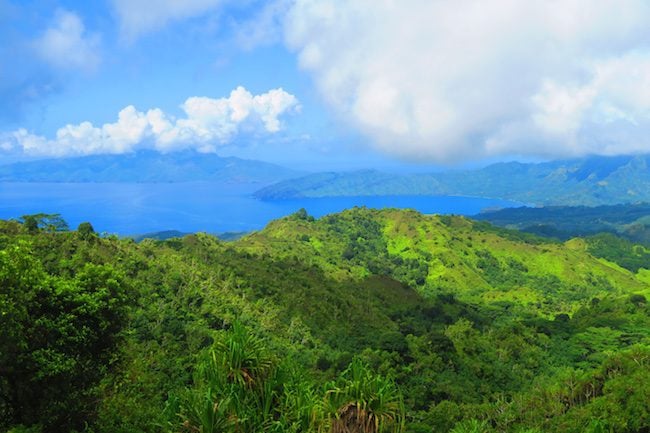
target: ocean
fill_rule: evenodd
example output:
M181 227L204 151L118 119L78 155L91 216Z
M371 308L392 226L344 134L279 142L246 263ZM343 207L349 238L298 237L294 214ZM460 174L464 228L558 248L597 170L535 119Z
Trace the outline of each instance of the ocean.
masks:
M473 215L487 208L519 207L524 204L510 201L470 197L444 196L368 196L346 197L308 198L284 200L257 200L252 194L259 186L222 183L0 183L0 219L18 218L23 215L38 213L56 213L61 215L74 230L80 222L90 221L97 232L122 235L133 235L168 230L215 233L248 231L261 229L270 221L290 214L301 208L305 208L309 214L318 217L356 206L365 206L371 208L410 208L426 213Z

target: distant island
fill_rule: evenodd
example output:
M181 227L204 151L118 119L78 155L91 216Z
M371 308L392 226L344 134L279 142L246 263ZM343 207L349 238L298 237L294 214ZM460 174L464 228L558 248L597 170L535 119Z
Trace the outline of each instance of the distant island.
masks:
M137 183L151 183L210 182L248 184L256 187L255 197L262 200L278 200L306 198L371 196L462 196L509 200L537 206L592 206L628 203L650 202L650 155L622 156L592 156L583 158L537 163L503 162L472 170L450 170L433 173L397 174L370 169L347 172L330 172L310 173L265 162L186 151L167 154L149 151L121 155L103 155L13 163L0 166L0 182Z
M646 155L609 157L595 156L577 159L537 163L504 162L473 170L457 170L426 174L392 174L374 170L367 170L342 173L333 172L313 174L280 182L257 191L255 196L261 199L285 199L309 197L388 195L457 195L504 199L539 205L592 206L610 204L650 201L650 173L648 169L650 156Z
M301 172L270 163L189 151L164 154L152 151L142 151L127 154L113 155L98 155L70 158L62 158L14 163L0 166L0 182L66 182L71 183L104 182L131 183L144 182L180 182L203 181L267 184L298 176Z

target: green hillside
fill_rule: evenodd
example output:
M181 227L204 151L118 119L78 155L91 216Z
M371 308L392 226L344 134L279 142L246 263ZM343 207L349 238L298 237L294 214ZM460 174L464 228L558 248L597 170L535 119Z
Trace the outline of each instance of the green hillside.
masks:
M256 254L267 254L277 258L303 257L336 278L365 278L373 274L387 275L415 289L425 297L450 293L464 301L487 303L516 301L517 306L533 309L540 314L570 313L580 305L577 301L608 293L615 294L630 290L646 290L633 275L622 271L615 265L586 254L587 244L577 240L563 244L500 230L462 217L450 216L425 216L414 211L355 209L313 221L295 216L273 222L264 230L244 238L237 246Z
M646 432L650 427L650 289L650 271L639 267L636 273L589 253L587 243L579 238L561 243L459 217L427 216L411 211L354 209L315 220L303 211L274 222L261 231L227 243L202 233L164 240L99 238L88 224L73 232L26 222L0 222L0 357L0 431L178 432Z
M511 229L515 229L557 240L566 240L580 236L584 237L587 251L593 255L612 261L633 272L650 265L650 205L641 203L592 207L565 207L515 208L481 213L473 218L490 222L492 224Z

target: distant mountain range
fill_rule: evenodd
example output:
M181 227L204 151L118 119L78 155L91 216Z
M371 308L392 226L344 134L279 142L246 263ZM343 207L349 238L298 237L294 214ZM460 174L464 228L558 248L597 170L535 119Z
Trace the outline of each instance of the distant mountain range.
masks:
M535 205L585 205L590 206L619 203L650 202L650 156L646 155L607 157L594 156L585 158L541 163L523 163L515 162L499 163L475 170L460 170L437 173L401 175L369 170L341 173L319 173L283 181L259 190L255 195L261 199L285 199L305 197L388 195L457 195L507 199Z
M0 182L176 182L205 181L268 184L292 177L299 176L300 172L288 169L271 163L192 152L181 152L170 154L161 154L150 150L136 153L119 155L100 155L61 159L51 159L16 163L0 166Z
M455 195L505 199L533 205L593 206L623 203L650 202L650 155L605 157L595 156L585 158L539 163L526 163L512 162L492 164L484 168L471 170L452 170L444 172L423 174L396 174L372 170L307 174L269 163L193 152L162 154L150 150L131 154L93 156L14 163L0 166L0 182L180 182L203 181L237 183L257 185L256 197L262 199L290 199L310 197L371 196L396 195Z

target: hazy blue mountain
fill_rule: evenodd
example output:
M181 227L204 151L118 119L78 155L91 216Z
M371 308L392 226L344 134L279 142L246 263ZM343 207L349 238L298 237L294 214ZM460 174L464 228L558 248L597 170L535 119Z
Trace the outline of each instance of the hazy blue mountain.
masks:
M223 157L213 154L201 154L189 151L166 154L150 151L142 151L137 153L118 155L102 155L68 158L50 159L16 163L0 166L0 181L5 182L169 182L210 181L248 183L271 183L299 175L300 173L274 164L231 157Z
M406 195L412 194L421 195L430 195L439 194L441 186L438 182L426 175L398 175L386 173L375 170L361 170L350 172L328 172L311 174L298 178L284 181L265 188L257 192L256 196L266 199L312 197L345 196Z
M308 197L381 195L464 195L504 199L542 205L598 205L650 201L650 184L649 155L637 156L593 157L542 163L523 163L515 162L499 163L475 170L461 170L438 173L402 175L384 173L376 171L360 171L344 173L318 173L283 181L260 190L255 194L260 199L276 199Z

